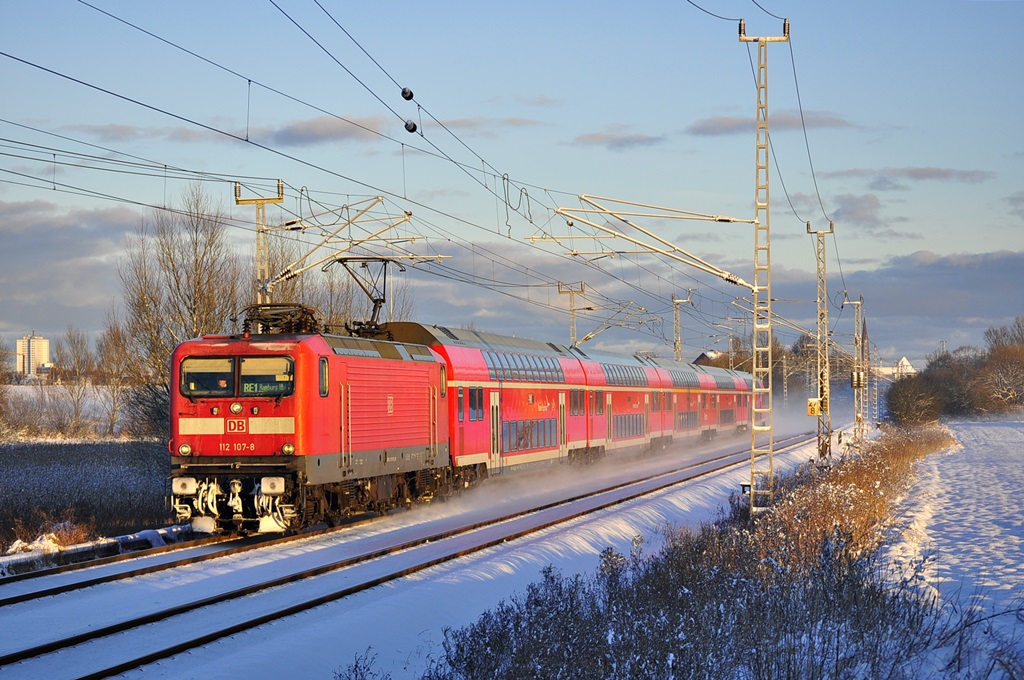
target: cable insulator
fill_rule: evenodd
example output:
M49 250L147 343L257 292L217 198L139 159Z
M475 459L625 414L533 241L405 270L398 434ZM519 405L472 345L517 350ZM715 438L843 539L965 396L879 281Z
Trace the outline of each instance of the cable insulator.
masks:
M401 91L401 96L407 101L413 100L414 95L412 90L407 87L403 87Z
M415 133L417 130L417 124L411 120L407 120L404 125L406 130L411 133Z

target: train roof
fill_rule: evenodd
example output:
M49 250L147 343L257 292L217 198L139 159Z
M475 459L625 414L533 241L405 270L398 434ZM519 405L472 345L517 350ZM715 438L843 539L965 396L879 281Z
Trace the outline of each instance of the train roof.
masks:
M679 381L700 380L695 376L702 374L712 377L719 387L731 389L741 384L748 388L752 387L752 374L729 369L679 362L669 359L657 357L648 357L643 360L650 365L667 370L672 375L674 384L678 385Z
M623 354L577 347L570 348L559 344L472 330L411 322L388 322L383 329L397 342L463 347L502 352L514 352L568 358L600 364L609 377L609 384L647 384L638 368L657 368L667 371L676 387L698 387L710 380L723 389L750 388L753 379L750 374L723 368L710 367L674 361L670 359ZM627 368L611 370L611 366Z
M556 343L546 342L467 329L453 328L437 325L430 326L413 322L389 322L383 325L384 331L397 341L431 345L435 344L507 352L515 352L572 358L569 349Z

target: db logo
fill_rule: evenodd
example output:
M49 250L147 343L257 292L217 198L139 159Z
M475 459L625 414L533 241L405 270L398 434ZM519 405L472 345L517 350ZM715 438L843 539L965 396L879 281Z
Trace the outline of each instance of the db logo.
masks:
M228 433L246 433L247 429L247 421L244 419L227 419L226 424Z

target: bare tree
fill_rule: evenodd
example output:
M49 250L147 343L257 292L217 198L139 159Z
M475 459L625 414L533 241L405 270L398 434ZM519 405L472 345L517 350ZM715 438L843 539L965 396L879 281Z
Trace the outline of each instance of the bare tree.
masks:
M140 384L139 366L131 350L131 339L124 325L112 311L106 318L105 327L96 341L96 354L97 358L96 375L101 384L96 386L97 401L102 409L105 417L107 436L115 435L128 399L129 389Z
M243 295L239 281L242 270L238 258L229 248L226 237L224 215L212 208L210 199L199 185L192 185L185 192L180 210L155 212L151 224L143 222L134 237L129 238L126 259L118 266L127 313L126 324L134 344L152 379L159 384L167 384L169 357L175 346L184 340L225 330L232 312L238 307Z
M989 358L979 375L979 383L984 386L992 404L991 410L1004 410L1024 404L1024 346L1016 345L997 345L990 350Z
M55 343L55 361L54 376L63 396L63 400L67 407L68 417L67 428L70 434L82 434L90 424L87 417L87 408L90 392L90 380L96 361L86 334L69 323L65 335Z
M179 342L206 334L225 332L233 313L250 292L240 282L243 270L238 258L229 248L223 214L212 207L211 200L200 185L192 184L183 194L180 209L157 211L150 222L143 222L135 235L128 240L125 258L118 267L126 312L125 325L130 336L132 348L139 360L146 382L128 397L138 422L152 421L156 434L165 428L170 355Z
M17 364L16 360L17 356L16 352L12 351L10 346L5 339L0 338L0 385L10 384L14 379Z
M987 329L984 335L985 340L990 350L994 349L1000 346L1024 346L1024 316L1017 316L1012 324L1008 326L994 327Z

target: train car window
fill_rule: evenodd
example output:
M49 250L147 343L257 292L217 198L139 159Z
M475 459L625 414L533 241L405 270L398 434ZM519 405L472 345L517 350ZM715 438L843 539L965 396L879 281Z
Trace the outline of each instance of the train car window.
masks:
M508 357L502 353L497 353L496 356L499 361L501 368L501 374L500 378L503 380L511 380L511 371L508 364Z
M469 399L470 421L477 421L483 419L483 389L480 387L469 387Z
M322 398L328 396L329 390L329 364L326 357L321 357L319 361L319 393Z
M457 414L458 422L464 422L464 387L458 387L457 392Z
M489 371L489 376L491 380L498 380L498 370L495 364L495 359L491 351L484 351L483 353L484 359Z
M516 354L512 355L514 366L513 379L523 381L527 379L527 374L522 355Z
M240 392L242 396L287 396L293 392L294 384L294 360L290 357L282 356L278 357L240 357Z
M235 396L234 358L203 358L189 357L182 361L180 371L180 393L186 397L222 397Z
M445 398L447 394L447 367L444 365L440 365L440 397Z
M528 359L531 371L531 380L535 382L541 381L541 371L539 365L539 358L532 355L528 355Z

